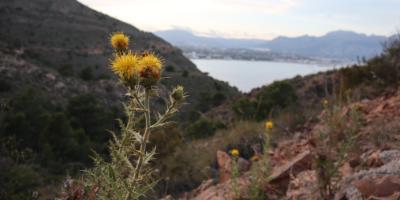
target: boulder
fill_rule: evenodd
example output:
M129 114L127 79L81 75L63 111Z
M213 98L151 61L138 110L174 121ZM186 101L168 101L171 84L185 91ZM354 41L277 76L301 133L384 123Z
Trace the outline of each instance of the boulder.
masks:
M379 160L383 165L379 167L361 171L344 178L339 184L340 188L336 195L335 194L335 199L339 200L344 199L354 200L369 199L387 199L385 200L397 199L400 191L400 154L396 151L392 150L390 151L385 151L377 153L372 153L367 160Z
M231 178L232 176L232 158L225 152L221 151L217 151L217 161L219 168L219 182L221 183L225 182ZM250 163L250 162L243 158L239 157L237 161L237 167L240 173L242 174L250 169L251 164Z
M274 168L271 175L270 175L268 179L270 184L276 185L284 191L286 191L287 188L290 181L290 175L294 175L294 176L301 172L306 170L310 170L312 167L313 160L313 156L311 152L307 150L307 151L301 153L296 156L284 165L280 166Z
M219 179L220 183L221 183L225 182L231 178L232 160L230 156L225 152L221 151L217 151L217 161L219 168Z
M385 176L381 177L371 178L367 178L357 181L353 182L353 184L362 195L363 198L365 199L373 197L386 198L390 199L393 195L397 196L397 195L400 191L400 177L398 176Z
M307 171L300 172L295 178L290 181L287 192L286 191L286 196L288 200L316 200L320 199L318 193L316 189L318 185L317 174L315 170L305 170Z

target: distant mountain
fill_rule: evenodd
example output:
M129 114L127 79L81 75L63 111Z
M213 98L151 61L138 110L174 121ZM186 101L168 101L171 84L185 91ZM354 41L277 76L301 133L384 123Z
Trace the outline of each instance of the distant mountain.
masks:
M335 32L330 32L325 35L320 37L310 36L303 36L291 38L287 37L279 37L265 43L262 47L269 48L271 51L288 54L293 54L310 57L317 57L341 59L356 59L359 57L366 57L368 58L378 54L382 51L382 43L388 38L384 36L368 35L347 31L333 31Z
M354 60L360 57L370 57L379 54L382 50L382 43L388 38L384 36L370 35L370 36L350 31L336 31L330 32L323 36L318 37L314 36L286 37L281 36L271 40L247 39L231 39L219 37L209 37L199 36L190 31L179 29L173 29L171 30L155 32L155 34L168 41L176 46L181 47L212 48L237 48L260 49L268 49L273 52L300 56L339 59Z
M190 31L181 29L174 29L170 30L162 31L155 32L156 35L162 38L176 46L181 47L187 47L210 48L247 48L258 47L265 43L265 40L253 39L230 39L219 37L211 37L199 36Z

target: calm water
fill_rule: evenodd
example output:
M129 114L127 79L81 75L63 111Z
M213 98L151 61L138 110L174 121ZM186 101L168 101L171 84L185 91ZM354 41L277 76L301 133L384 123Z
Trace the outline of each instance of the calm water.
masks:
M197 59L193 59L193 61L201 71L208 72L210 76L220 80L227 81L230 85L235 86L242 91L247 92L256 87L271 83L276 80L280 80L294 77L297 75L306 75L322 71L326 71L335 67L320 66L308 64L290 63L263 61L253 61L231 60L219 60Z

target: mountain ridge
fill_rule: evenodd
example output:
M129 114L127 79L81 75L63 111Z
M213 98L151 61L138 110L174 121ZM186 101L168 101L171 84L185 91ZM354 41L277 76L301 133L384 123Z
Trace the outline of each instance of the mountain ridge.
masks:
M198 36L193 32L188 30L180 29L170 29L172 30L158 31L153 33L177 46L194 46L207 47L238 48L242 48L247 47L252 45L255 47L264 41L260 39L238 39L218 37L212 37Z
M355 60L361 57L365 57L369 58L378 54L382 51L382 43L389 38L385 36L373 35L368 35L351 31L342 30L332 31L320 36L314 36L306 35L295 37L279 36L271 40L251 39L232 39L220 37L209 37L199 36L190 31L181 29L173 29L171 30L155 32L155 34L163 38L173 44L179 47L219 48L238 48L261 49L268 49L274 52L285 54L322 58L341 59L346 59Z

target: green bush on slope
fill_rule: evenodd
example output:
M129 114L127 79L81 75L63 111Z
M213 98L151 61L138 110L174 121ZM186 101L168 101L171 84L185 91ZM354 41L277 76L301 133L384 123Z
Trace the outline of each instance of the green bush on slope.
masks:
M277 81L261 89L257 96L255 100L249 99L244 98L234 102L232 109L239 118L245 119L249 119L262 120L273 114L274 109L283 109L293 104L297 101L297 97L294 88L286 81Z

